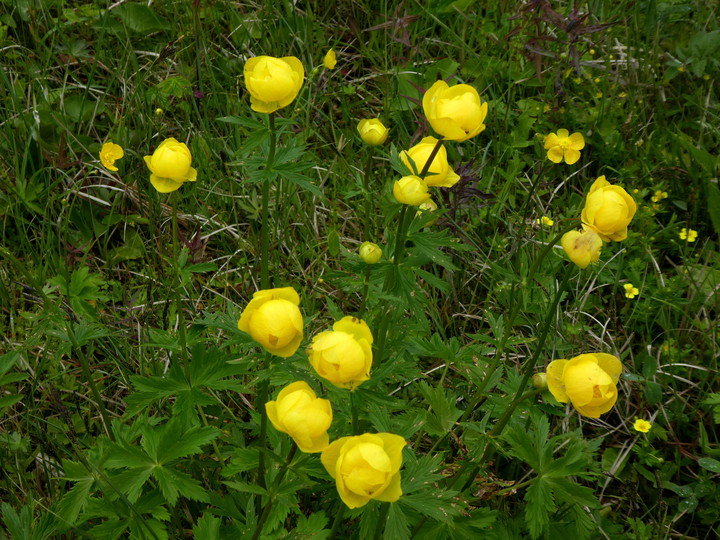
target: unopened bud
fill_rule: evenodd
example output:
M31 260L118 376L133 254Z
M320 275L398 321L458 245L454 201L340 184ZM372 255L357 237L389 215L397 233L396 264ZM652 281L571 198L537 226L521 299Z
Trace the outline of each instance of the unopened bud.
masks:
M380 259L382 255L382 250L377 244L370 242L364 242L359 249L359 254L361 258L365 263L369 264L373 264L377 263Z
M532 384L534 388L541 390L547 389L547 374L543 372L533 374L532 379Z

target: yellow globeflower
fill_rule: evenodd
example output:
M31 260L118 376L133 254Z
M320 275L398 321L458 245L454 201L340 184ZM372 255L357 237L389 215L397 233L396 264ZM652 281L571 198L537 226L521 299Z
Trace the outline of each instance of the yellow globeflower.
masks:
M555 163L560 163L564 159L567 164L574 164L580 159L580 151L584 148L585 144L584 139L581 133L577 132L570 135L568 129L559 129L557 134L551 133L545 137L544 147L547 151L548 159Z
M265 404L266 411L272 424L277 430L290 435L301 451L308 453L322 452L329 445L329 437L327 432L332 422L332 410L330 401L318 398L315 393L308 384L302 381L298 381L287 386L279 393L276 401L271 401Z
M427 184L419 176L410 175L401 178L394 183L393 190L393 194L396 200L400 203L414 206L418 206L426 201L430 199L430 195Z
M334 69L337 63L336 54L334 49L330 49L326 54L323 60L323 64L326 68L331 70Z
M400 469L402 465L402 451L407 442L402 437L388 433L379 433L348 437L343 437L333 442L322 452L321 462L335 481L338 492L343 502L351 509L364 506L372 499L384 502L395 502L402 496Z
M588 231L570 231L564 234L561 240L561 244L568 257L578 266L583 269L595 262L599 259L603 243L600 237L594 231L590 230Z
M250 334L253 339L271 354L285 358L292 356L296 351L302 341L303 331L303 321L299 306L300 299L298 293L291 287L260 290L254 293L253 297L244 310L238 322L238 329Z
M648 433L653 425L649 421L642 419L636 419L633 425L633 429L639 432Z
M262 113L271 113L290 104L297 96L302 86L304 79L304 68L300 60L294 56L279 58L268 56L258 56L249 59L244 66L244 80L251 97L251 107L254 111Z
M382 255L382 249L377 244L370 242L364 242L359 249L359 254L361 259L367 264L376 264L380 259Z
M379 119L363 119L358 122L357 129L363 141L367 144L373 146L382 144L388 139L389 129L385 127Z
M118 168L114 166L115 161L124 157L124 150L120 145L110 142L108 142L103 144L99 154L100 159L103 165L110 171L118 171Z
M150 156L144 156L144 160L151 173L150 181L157 191L161 193L167 193L177 190L185 182L190 181L194 182L197 178L197 170L191 167L192 155L186 144L179 142L174 138L168 138L161 143Z
M476 89L471 86L464 84L450 86L445 82L441 80L434 83L425 93L422 101L424 112L433 129L445 139L461 142L476 136L486 128L484 121L487 115L488 103L482 102Z
M622 369L622 364L615 356L603 353L590 353L577 356L570 360L562 359L556 360L550 363L547 368L547 381L549 390L558 401L562 403L571 402L576 410L582 415L592 418L596 418L612 409L617 399L617 385Z
M323 332L315 336L307 350L308 357L312 366L318 374L336 386L353 390L363 382L369 379L373 356L371 346L373 342L373 337L367 324L363 320L347 316L333 324L333 330Z
M453 171L448 162L446 148L442 145L433 159L433 160L424 179L428 186L435 187L452 187L460 180L460 176ZM403 163L407 166L408 170L412 171L411 160L417 170L417 176L421 173L438 141L435 137L425 137L417 144L408 150L401 152L400 156Z
M611 184L601 175L592 185L586 199L586 203L581 215L583 225L586 230L594 230L604 242L625 240L627 236L627 228L636 213L637 206L633 198L622 187Z

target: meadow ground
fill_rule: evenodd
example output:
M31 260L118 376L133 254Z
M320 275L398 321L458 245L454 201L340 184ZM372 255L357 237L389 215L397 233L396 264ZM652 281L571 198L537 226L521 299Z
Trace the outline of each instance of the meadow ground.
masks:
M720 38L717 5L699 0L588 1L352 0L337 2L126 1L0 0L0 538L233 538L510 538L711 539L720 535L720 386L718 382L720 287L719 107Z

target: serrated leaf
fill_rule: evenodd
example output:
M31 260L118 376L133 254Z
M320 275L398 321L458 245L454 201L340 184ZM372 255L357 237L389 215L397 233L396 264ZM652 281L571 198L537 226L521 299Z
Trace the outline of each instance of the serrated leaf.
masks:
M392 503L382 503L385 504L389 504L390 507L383 535L383 540L404 540L410 538L410 530L407 518L404 514L400 505Z
M175 505L179 495L192 500L203 502L208 502L209 498L208 494L202 487L199 482L187 474L180 471L163 467L156 467L153 471L153 475L156 479L163 494L171 505Z
M419 389L430 406L430 410L428 413L428 422L426 426L428 433L443 436L451 429L463 413L455 407L456 398L450 397L442 387L433 388L423 381L419 385Z
M62 498L58 504L55 511L58 517L69 526L74 526L78 516L87 503L89 494L94 482L94 478L84 478L76 483Z
M243 482L239 481L225 481L224 484L233 489L242 493L249 493L251 494L267 496L267 490L256 485Z
M131 502L135 502L139 498L142 493L142 488L148 480L153 472L153 465L149 465L144 467L139 467L127 468L117 475L113 477L112 481L116 488L126 495Z
M198 539L207 540L220 540L220 530L221 520L218 518L206 513L199 519L193 528L193 537Z
M555 511L555 504L550 484L542 477L537 477L529 486L524 497L527 504L525 511L526 518L531 537L534 539L539 538L546 530L550 521L550 514Z
M592 490L573 481L567 478L545 478L548 483L552 488L555 499L570 505L577 505L586 506L592 509L599 508L600 505Z
M309 540L323 540L328 539L331 531L324 529L328 524L328 519L324 512L320 511L311 514L306 517L304 515L300 514L294 531L297 537Z
M211 426L204 426L192 428L184 433L180 438L172 438L170 432L162 432L158 454L159 461L164 464L183 457L195 454L200 452L202 447L210 443L222 433L219 430Z

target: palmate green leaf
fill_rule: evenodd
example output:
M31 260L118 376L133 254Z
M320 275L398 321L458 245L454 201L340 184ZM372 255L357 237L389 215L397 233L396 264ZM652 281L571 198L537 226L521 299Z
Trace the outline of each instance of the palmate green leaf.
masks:
M307 162L299 162L297 163L288 163L276 165L274 169L282 178L286 179L301 188L319 197L323 197L323 192L317 185L313 184L311 179L303 173L312 165Z
M78 516L85 507L87 503L91 489L95 481L93 477L78 480L74 486L69 491L65 493L60 501L54 510L59 519L68 527L75 525Z
M328 518L322 510L311 514L309 516L299 515L294 531L295 537L310 540L325 540L329 538L330 532L326 527L329 521Z
M554 512L556 508L550 483L542 477L537 477L530 485L527 490L524 498L527 503L525 511L526 518L531 537L534 539L538 538L545 533L550 522L550 515Z
M408 521L400 505L393 503L382 503L385 504L390 504L390 507L386 524L383 535L383 540L404 540L410 538L410 529Z
M540 464L535 448L533 446L533 440L527 431L519 427L514 427L505 431L502 438L510 447L510 454L526 463L536 470L539 470Z
M423 381L417 386L430 406L430 410L427 414L428 421L425 427L429 434L441 436L447 433L455 424L463 413L455 407L456 398L451 396L441 387L433 388Z
M128 499L131 503L135 503L140 498L144 486L147 482L154 470L154 466L149 465L144 467L133 467L127 468L120 473L114 476L111 480L114 486L121 492L126 495Z
M221 520L213 515L206 513L199 519L193 528L193 537L198 539L207 540L220 540L220 530Z
M199 482L187 474L180 471L164 467L156 467L153 471L153 475L156 479L163 494L171 505L175 505L179 495L192 500L203 502L208 502L209 498L208 494L201 486Z

